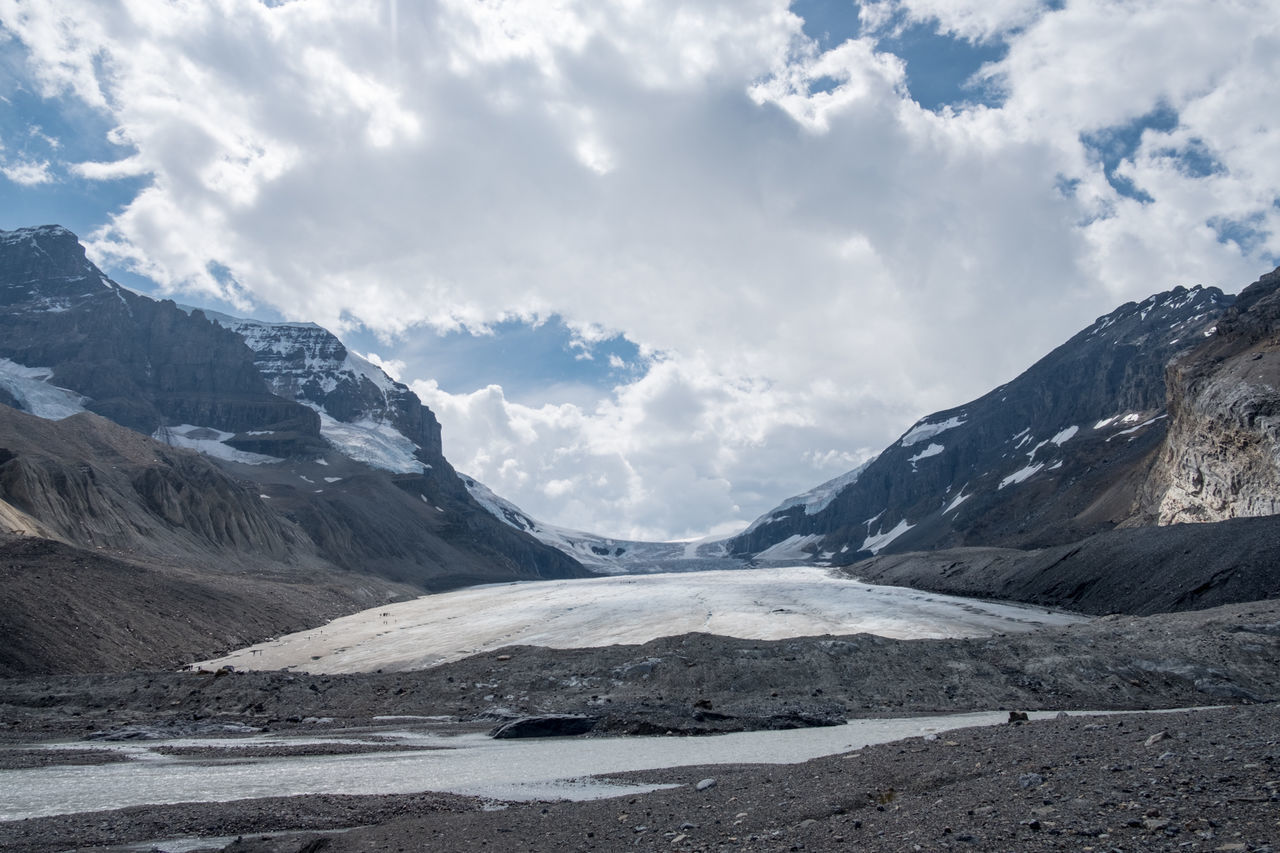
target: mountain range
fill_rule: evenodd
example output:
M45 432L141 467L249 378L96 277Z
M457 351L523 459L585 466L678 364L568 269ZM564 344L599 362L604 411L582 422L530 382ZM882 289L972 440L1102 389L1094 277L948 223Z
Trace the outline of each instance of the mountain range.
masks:
M56 225L0 233L0 565L6 565L0 632L17 640L0 657L0 674L169 665L388 600L475 583L802 562L830 565L871 580L1106 612L1187 608L1280 595L1271 564L1279 541L1280 271L1266 275L1234 297L1212 287L1175 287L1102 316L1017 377L968 404L928 415L865 465L780 504L733 538L713 542L657 543L616 540L542 523L449 465L439 422L414 394L318 325L241 319L142 296L114 283L89 261L75 235Z

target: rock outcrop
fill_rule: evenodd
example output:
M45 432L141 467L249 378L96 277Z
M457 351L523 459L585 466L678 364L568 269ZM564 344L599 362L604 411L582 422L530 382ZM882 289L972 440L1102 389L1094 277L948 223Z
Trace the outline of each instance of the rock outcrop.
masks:
M1203 345L1170 363L1167 375L1170 422L1168 433L1147 483L1137 522L1168 524L1215 521L1231 518L1272 515L1280 512L1280 273L1277 269L1243 291L1233 307L1216 322L1214 333Z

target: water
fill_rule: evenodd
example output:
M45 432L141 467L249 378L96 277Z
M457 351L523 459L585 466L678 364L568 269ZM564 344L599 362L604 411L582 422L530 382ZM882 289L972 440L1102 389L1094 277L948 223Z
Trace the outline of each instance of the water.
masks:
M0 771L0 821L144 805L314 794L399 794L432 791L472 795L497 800L592 799L645 792L664 785L664 768L735 763L797 763L816 757L855 750L864 746L963 727L1001 723L1008 719L1007 711L878 720L856 720L841 726L689 738L668 737L525 740L494 740L479 734L448 736L379 731L378 738L394 737L406 745L435 746L441 749L347 755L216 759L166 756L152 751L153 746L172 745L248 747L279 743L351 742L346 738L295 738L272 736L230 739L201 738L122 745L77 743L69 746L124 750L142 761L98 765L66 766ZM628 771L653 771L650 785L619 784L589 778Z

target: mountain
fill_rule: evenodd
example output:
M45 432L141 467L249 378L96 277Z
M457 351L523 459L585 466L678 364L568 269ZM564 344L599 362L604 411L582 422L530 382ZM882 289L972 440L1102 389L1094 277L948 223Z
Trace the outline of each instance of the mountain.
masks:
M818 497L791 499L727 542L729 554L761 560L817 560L846 565L876 555L969 546L995 546L1024 549L1071 543L1134 521L1143 496L1156 488L1149 480L1154 460L1170 432L1170 414L1179 412L1177 398L1171 407L1165 370L1170 361L1212 346L1235 300L1216 288L1194 287L1161 292L1139 303L1129 303L1100 318L1011 381L967 404L924 417L876 458L818 491Z
M593 571L602 574L631 574L744 568L746 560L727 555L723 540L698 540L686 542L657 542L617 539L550 525L533 519L516 505L496 494L482 483L463 475L462 480L474 499L495 517L513 528L529 533L540 541L569 555Z
M495 519L475 501L443 455L439 423L414 395L318 326L238 320L147 298L116 285L90 262L75 236L64 228L47 226L0 233L0 537L35 536L64 550L27 549L32 577L54 585L78 564L77 548L170 576L179 567L217 573L204 578L226 593L229 570L245 573L259 592L314 616L318 610L300 604L305 587L346 589L327 599L326 615L408 594L476 583L589 575L573 558ZM284 626L246 614L244 624ZM290 585L290 593L266 592L277 580ZM155 596L172 592L157 581ZM52 559L59 571L39 569Z

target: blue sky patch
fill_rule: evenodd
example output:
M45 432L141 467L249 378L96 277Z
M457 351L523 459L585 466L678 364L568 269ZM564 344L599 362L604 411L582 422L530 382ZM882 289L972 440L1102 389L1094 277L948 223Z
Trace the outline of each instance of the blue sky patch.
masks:
M1117 174L1117 168L1123 161L1132 159L1140 144L1143 132L1149 129L1166 132L1178 127L1178 113L1167 105L1162 104L1152 111L1129 122L1081 135L1081 141L1100 162L1107 180L1120 195L1147 203L1153 201L1152 197L1126 177Z
M803 32L825 50L839 45L847 40L861 36L861 24L858 13L859 5L853 0L793 0L790 6L792 13L804 19Z
M492 325L492 334L474 334L462 330L441 335L429 329L420 329L399 339L390 347L364 331L343 335L344 342L360 351L372 351L407 362L406 377L434 379L443 390L452 393L468 393L495 383L502 386L507 399L532 405L567 402L592 403L608 394L616 385L632 381L647 371L648 365L637 345L620 335L588 346L557 315L538 324L513 319Z
M936 22L908 23L902 14L877 42L877 49L895 54L906 63L907 86L910 96L926 109L935 110L948 105L976 104L997 105L1003 98L995 88L971 82L971 78L983 65L1003 59L1008 47L1002 42L979 44L938 32ZM835 47L847 40L863 35L857 4L851 0L794 0L790 11L804 19L803 31L824 50ZM820 82L811 86L810 92L829 91Z
M1179 171L1188 177L1201 178L1217 174L1224 174L1227 170L1224 164L1216 158L1205 143L1199 139L1191 139L1187 145L1180 149L1165 149L1158 152L1161 156L1173 158Z
M1241 253L1247 255L1252 253L1264 244L1270 235L1264 228L1265 220L1263 214L1261 212L1242 219L1232 219L1225 217L1213 217L1205 223L1216 232L1218 242L1225 244L1233 243L1240 249ZM1271 257L1269 262L1275 264L1280 263L1275 257Z
M879 49L894 53L906 62L907 87L911 97L925 109L937 110L945 106L957 107L966 104L997 106L1003 101L1003 94L995 87L973 81L973 75L984 65L1003 59L1007 52L1007 44L1000 42L979 44L938 32L934 22L907 25L891 37L880 39Z
M44 98L20 83L25 54L14 42L0 42L0 143L0 163L10 167L24 163L48 163L49 182L25 186L0 175L0 228L6 229L43 224L59 224L84 237L106 222L110 215L120 211L150 182L148 175L107 181L89 181L69 171L64 164L91 161L113 161L129 157L134 151L110 142L107 136L113 125L107 117L71 97Z

